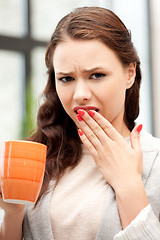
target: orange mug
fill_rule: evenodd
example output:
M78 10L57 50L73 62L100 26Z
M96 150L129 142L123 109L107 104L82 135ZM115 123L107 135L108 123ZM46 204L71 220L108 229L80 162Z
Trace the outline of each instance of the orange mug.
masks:
M43 181L44 173L45 169L46 159L47 146L43 144L35 142L27 141L7 141L3 143L0 171L0 180L3 199L5 202L21 204L24 204L28 202L32 202L35 203L38 197Z

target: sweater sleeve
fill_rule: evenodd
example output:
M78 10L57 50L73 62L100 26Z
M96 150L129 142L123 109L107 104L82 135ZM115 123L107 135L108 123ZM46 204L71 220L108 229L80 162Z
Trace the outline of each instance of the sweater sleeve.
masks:
M148 206L141 210L141 211L131 223L123 230L116 234L113 240L143 240L141 239L150 240L160 240L160 223L154 213L150 204Z

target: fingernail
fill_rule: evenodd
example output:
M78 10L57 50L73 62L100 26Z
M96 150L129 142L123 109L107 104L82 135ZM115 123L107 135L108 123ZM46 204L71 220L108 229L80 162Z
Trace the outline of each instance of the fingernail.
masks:
M80 116L84 116L85 113L84 110L79 109L77 112Z
M84 120L83 119L80 115L77 115L77 119L80 121Z
M78 132L81 137L83 135L83 131L80 129L79 128Z
M89 109L88 114L93 117L95 114L96 113L91 110L90 111Z
M140 133L142 129L143 125L141 123L137 128L137 132Z

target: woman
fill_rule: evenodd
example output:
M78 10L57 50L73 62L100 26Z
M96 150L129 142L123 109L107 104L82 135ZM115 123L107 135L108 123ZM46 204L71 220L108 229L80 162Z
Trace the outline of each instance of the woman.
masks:
M42 189L35 207L27 205L24 212L23 206L0 203L6 213L1 230L1 239L22 239L22 221L24 239L45 240L78 240L105 239L109 240L160 239L160 225L158 220L160 211L160 189L157 184L160 172L160 141L142 130L142 124L135 126L135 120L139 113L139 91L141 80L140 62L132 42L130 34L119 18L111 10L95 7L85 7L77 9L63 18L57 26L53 34L46 53L46 64L48 68L48 81L44 93L44 102L38 113L38 127L30 140L44 143L48 146L46 170Z

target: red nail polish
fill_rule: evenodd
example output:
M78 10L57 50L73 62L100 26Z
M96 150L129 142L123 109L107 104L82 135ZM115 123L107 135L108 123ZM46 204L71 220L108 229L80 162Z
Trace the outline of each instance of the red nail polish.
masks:
M83 119L80 115L77 115L77 119L80 121L84 120Z
M83 131L80 129L79 128L78 132L81 137L83 135Z
M137 131L139 134L142 129L143 125L141 123L137 128Z
M95 114L95 112L94 112L90 110L89 109L88 114L93 117Z
M84 110L79 109L77 112L80 116L84 116L85 113Z

